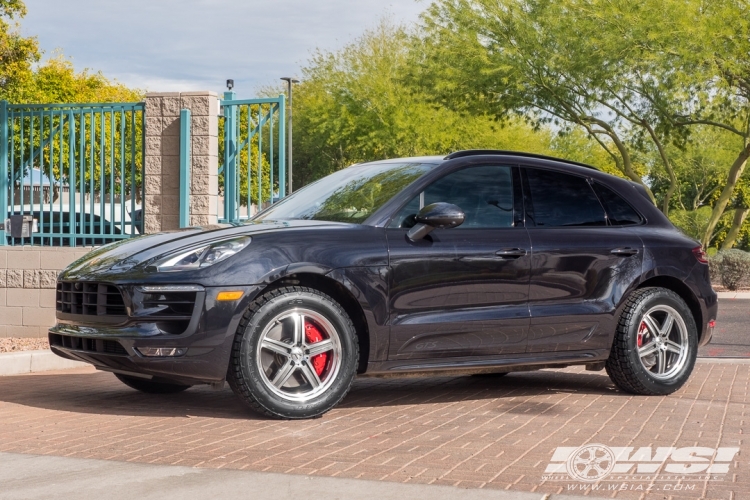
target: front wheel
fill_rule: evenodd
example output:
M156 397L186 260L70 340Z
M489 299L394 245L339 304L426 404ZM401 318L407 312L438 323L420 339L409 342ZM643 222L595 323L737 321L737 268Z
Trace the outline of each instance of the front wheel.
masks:
M348 391L354 379L359 358L357 337L352 321L340 305L328 295L310 288L294 286L276 289L268 292L254 301L245 314L236 335L227 379L234 392L253 410L274 418L296 419L320 416L338 404Z
M629 393L645 395L664 395L673 393L685 384L693 370L697 354L698 337L696 325L691 312L684 300L671 290L660 288L646 288L637 290L629 297L620 319L610 355L605 365L608 375L619 388Z

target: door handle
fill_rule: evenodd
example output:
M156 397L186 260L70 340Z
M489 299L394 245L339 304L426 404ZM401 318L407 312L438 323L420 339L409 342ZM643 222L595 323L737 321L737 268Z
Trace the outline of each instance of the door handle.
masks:
M496 256L506 259L516 259L521 257L527 255L527 250L520 248L508 248L504 249L496 251Z
M622 247L624 248L619 248L613 249L610 253L614 255L627 257L628 256L632 256L638 254L638 249L627 247Z

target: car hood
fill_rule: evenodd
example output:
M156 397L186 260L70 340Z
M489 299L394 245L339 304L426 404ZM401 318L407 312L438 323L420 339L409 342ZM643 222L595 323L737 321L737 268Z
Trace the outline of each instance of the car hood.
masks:
M115 268L125 271L149 262L158 257L180 249L227 238L289 229L329 226L345 226L349 224L321 221L297 220L251 222L240 224L221 224L162 232L123 240L103 246L92 251L66 268L61 275L61 279L84 279L88 276Z

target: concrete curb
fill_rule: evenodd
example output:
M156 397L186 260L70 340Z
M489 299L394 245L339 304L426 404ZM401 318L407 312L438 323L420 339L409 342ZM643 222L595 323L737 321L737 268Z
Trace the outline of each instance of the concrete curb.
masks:
M740 291L741 292L734 291L736 292L727 291L729 292L717 292L718 299L750 299L750 292Z
M750 364L750 358L730 357L699 357L696 359L696 363L711 364Z
M48 371L69 369L85 367L90 365L81 362L69 360L56 355L48 350L35 350L33 351L20 351L0 354L0 376L16 375Z

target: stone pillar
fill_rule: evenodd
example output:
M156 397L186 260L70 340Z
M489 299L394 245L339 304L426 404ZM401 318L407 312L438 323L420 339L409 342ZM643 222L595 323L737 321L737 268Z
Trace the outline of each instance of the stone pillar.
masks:
M190 225L216 224L217 220L218 174L218 95L212 91L194 92L148 93L145 100L146 116L145 187L145 232L150 233L179 228L179 154L180 130L179 115L181 109L191 109L192 162L191 169L191 212Z
M219 102L217 93L206 91L181 93L181 108L191 110L191 130L192 146L190 224L194 226L199 226L217 223L218 195L218 124Z

